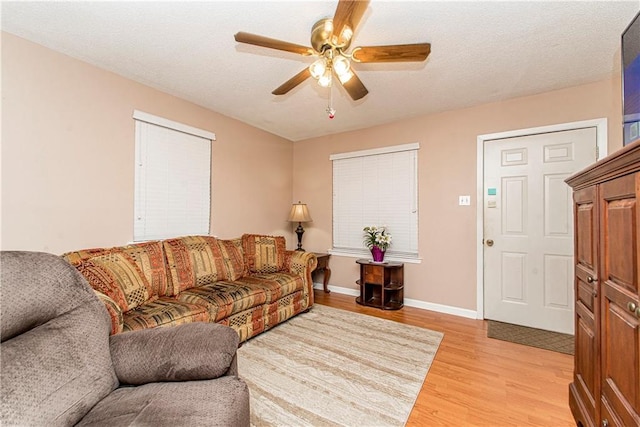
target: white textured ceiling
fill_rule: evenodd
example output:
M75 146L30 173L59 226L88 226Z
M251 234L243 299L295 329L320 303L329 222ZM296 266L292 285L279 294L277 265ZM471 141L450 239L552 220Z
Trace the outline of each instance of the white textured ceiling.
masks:
M6 31L190 101L294 141L391 122L401 119L573 86L617 75L620 69L620 34L640 9L640 1L470 1L382 1L372 0L356 32L352 46L430 42L432 51L424 63L356 64L355 69L370 93L359 101L352 101L341 87L333 88L333 99L336 116L332 121L325 114L329 93L310 79L284 96L273 96L271 91L310 64L314 58L236 43L233 36L239 30L308 46L311 27L320 18L333 16L337 3L332 1L78 2L2 2L2 30Z

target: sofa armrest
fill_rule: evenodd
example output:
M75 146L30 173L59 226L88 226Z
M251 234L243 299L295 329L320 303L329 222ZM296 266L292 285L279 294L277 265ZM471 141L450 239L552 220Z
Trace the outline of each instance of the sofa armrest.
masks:
M111 329L110 334L112 335L117 334L123 331L124 322L123 319L123 314L122 310L114 300L108 296L94 289L94 292L105 306L109 314L111 322Z
M299 251L295 250L291 251L287 250L285 257L285 268L289 273L301 275L304 281L304 286L303 286L305 295L308 296L308 307L312 306L314 302L313 283L311 274L317 266L317 257L313 252Z
M299 274L303 275L310 274L317 266L317 256L312 252L292 250L287 250L285 257L285 269L292 274Z
M128 332L110 336L111 355L116 375L121 383L135 385L139 385L154 382L199 380L214 379L222 376L236 373L235 357L239 342L238 334L229 327L213 323L196 322L172 327L161 327Z

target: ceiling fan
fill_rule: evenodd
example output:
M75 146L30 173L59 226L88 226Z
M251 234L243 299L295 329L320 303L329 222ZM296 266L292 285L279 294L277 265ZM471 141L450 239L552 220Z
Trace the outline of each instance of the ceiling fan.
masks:
M430 52L430 44L426 43L374 46L358 46L348 52L356 28L368 6L370 0L339 0L334 17L321 19L313 25L311 32L311 47L304 46L258 35L242 32L236 33L234 37L237 42L290 52L306 56L317 56L317 60L273 91L273 95L284 95L310 77L315 78L322 87L330 87L335 76L354 101L367 95L368 91L353 69L352 63L399 62L418 62L426 60Z

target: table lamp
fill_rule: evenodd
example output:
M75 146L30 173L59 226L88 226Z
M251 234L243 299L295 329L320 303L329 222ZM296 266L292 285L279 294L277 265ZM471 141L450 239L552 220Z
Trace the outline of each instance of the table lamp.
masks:
M298 245L297 250L304 251L302 247L302 237L304 230L302 226L302 222L308 222L312 221L306 204L300 202L293 204L289 215L288 222L298 222L298 226L295 230L298 238Z

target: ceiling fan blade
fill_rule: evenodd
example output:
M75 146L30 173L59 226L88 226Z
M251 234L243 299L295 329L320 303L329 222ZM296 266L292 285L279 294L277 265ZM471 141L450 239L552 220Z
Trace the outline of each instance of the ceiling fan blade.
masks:
M312 48L262 36L244 32L239 32L234 35L235 40L238 42L274 49L300 54L306 56L315 54Z
M352 57L354 61L363 63L368 62L418 62L426 60L430 52L430 43L420 43L416 44L393 45L383 46L355 47L352 52Z
M344 41L343 34L345 27L349 27L353 33L358 25L369 4L369 0L340 0L337 7L333 20L333 32L332 37L335 44L339 46L342 45Z
M343 83L341 82L343 86L354 101L358 100L362 98L368 94L368 90L352 69L351 71L352 77L347 81ZM339 78L335 80L340 81Z
M307 67L273 91L272 94L277 95L282 95L287 93L291 90L310 77L310 72L308 67Z

